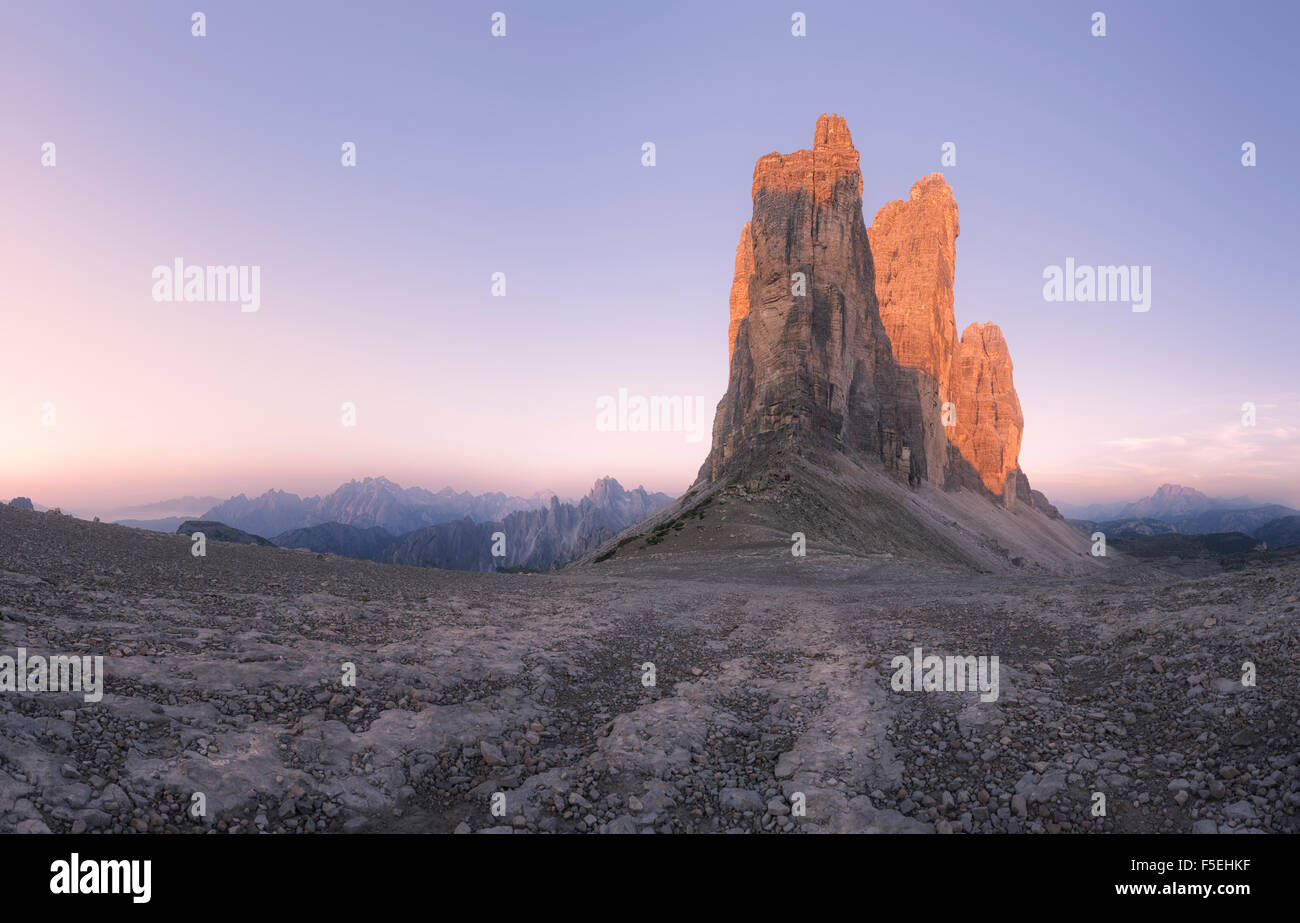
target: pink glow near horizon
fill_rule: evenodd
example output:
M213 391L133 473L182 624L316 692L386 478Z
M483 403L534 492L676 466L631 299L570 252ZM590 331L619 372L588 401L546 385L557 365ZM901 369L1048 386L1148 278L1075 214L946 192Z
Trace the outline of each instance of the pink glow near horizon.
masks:
M946 174L962 212L956 274L956 324L993 320L1006 334L1026 423L1020 465L1049 499L1078 503L1140 498L1164 482L1300 506L1300 401L1292 373L1295 174L1278 154L1247 170L1237 161L1243 136L1257 137L1264 152L1292 148L1284 55L1260 55L1258 46L1286 41L1272 14L1254 22L1249 54L1226 59L1216 29L1142 10L1104 44L1059 41L1074 14L1048 5L994 26L962 7L940 18L910 5L844 10L845 28L792 47L787 32L725 9L662 10L627 29L614 6L563 22L520 11L510 44L494 44L475 14L412 7L402 30L364 23L346 4L305 19L291 8L253 4L205 40L150 6L14 5L0 34L0 117L6 216L0 235L0 497L88 511L186 496L329 491L349 479L383 475L406 486L581 496L599 476L677 495L692 482L709 446L675 433L599 431L595 401L618 391L703 398L710 417L726 386L727 299L737 236L750 211L751 166L763 153L807 147L817 112L845 113L862 156L866 219L939 165L938 138L957 137L963 154ZM1155 294L1149 314L1114 305L1044 303L1042 267L1076 257L1085 262L1153 265ZM153 301L151 271L180 257L188 263L261 267L261 306ZM858 34L909 34L922 27L942 68L918 72L904 44L856 55ZM760 93L740 93L753 54L801 55ZM1114 118L1101 127L1058 103L1076 91L1081 69L1097 73L1095 106ZM691 60L691 66L657 73L655 92L644 92L644 60ZM885 85L906 71L913 92L883 96L846 88ZM339 143L357 138L357 167L340 166ZM58 166L40 166L41 144L58 141ZM743 27L747 44L718 44L712 36ZM641 167L645 139L659 142L657 166ZM495 271L508 274L508 297L489 294ZM357 427L340 426L342 403L356 403ZM1245 401L1258 405L1257 426L1238 422ZM593 62L611 75L591 82ZM41 424L48 401L58 422Z
M689 486L708 448L677 433L608 433L596 431L594 397L614 390L608 368L587 376L584 383L548 382L541 405L521 403L518 386L452 354L422 366L419 350L398 337L367 343L370 332L348 329L348 313L325 314L308 343L316 285L294 298L268 273L274 301L256 314L241 314L234 304L159 304L150 299L150 270L163 246L142 244L140 229L127 225L114 245L135 259L108 258L89 229L61 234L55 225L9 230L4 248L6 338L32 347L13 352L4 368L0 396L0 500L23 494L42 504L84 510L116 508L183 495L256 494L273 487L303 493L326 493L349 479L384 475L406 486L530 494L543 489L578 497L601 475L676 495ZM1170 414L1154 428L1141 407L1085 421L1053 412L1053 400L1065 401L1069 385L1032 380L1021 370L1016 377L1027 419L1021 466L1050 498L1078 503L1136 498L1169 480L1210 492L1300 504L1294 484L1297 401L1260 404L1255 429L1234 424L1234 405ZM360 364L348 344L383 350L387 361ZM346 399L358 404L358 427L340 426L340 404ZM722 376L721 347L711 369L692 378L699 383ZM707 302L725 330L724 294ZM56 425L41 425L45 402L54 403ZM56 258L59 252L82 252L86 257L70 265ZM275 264L292 279L303 266ZM705 398L709 419L720 388ZM340 369L322 380L321 366ZM1081 471L1080 457L1096 460Z

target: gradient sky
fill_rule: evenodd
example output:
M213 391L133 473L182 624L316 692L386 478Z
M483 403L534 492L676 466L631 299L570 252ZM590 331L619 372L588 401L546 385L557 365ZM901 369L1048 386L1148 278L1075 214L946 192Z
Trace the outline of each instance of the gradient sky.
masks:
M1297 117L1294 43L1300 19L1295 3L523 3L47 3L0 8L0 172L5 176L0 246L0 492L70 509L109 508L185 494L323 490L368 474L433 488L582 494L598 475L677 494L691 483L708 448L677 433L597 432L596 398L618 392L706 396L709 412L725 390L729 288L737 236L749 213L753 162L764 153L809 147L818 113L845 115L861 154L866 218L939 166L941 143L957 143L958 165L943 168L960 207L956 292L957 325L995 320L1006 333L1026 422L1021 465L1048 497L1071 502L1142 497L1163 481L1300 505L1300 385L1296 371ZM189 263L260 265L263 307L153 302L151 270L179 256ZM1152 266L1153 308L1044 302L1042 270L1065 261ZM1092 10L1108 12L1108 36L1090 36ZM789 35L793 9L807 13L807 38ZM207 37L190 36L190 12L207 13ZM340 426L341 402L356 402L358 426ZM489 36L494 10L507 13L507 37ZM340 166L342 142L357 142L357 167ZM507 273L507 297L490 296L491 273ZM1257 143L1258 167L1240 165L1245 140ZM1240 425L1242 402L1257 404L1257 427ZM45 141L57 143L57 167L40 166ZM641 166L642 142L657 144L657 166ZM55 403L56 426L41 425L44 402Z

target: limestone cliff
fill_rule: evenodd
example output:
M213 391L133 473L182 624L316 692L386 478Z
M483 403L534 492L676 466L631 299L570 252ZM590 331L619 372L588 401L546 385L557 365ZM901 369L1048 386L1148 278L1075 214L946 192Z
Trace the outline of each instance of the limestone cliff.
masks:
M913 377L896 363L877 307L870 245L862 214L859 156L843 118L823 115L818 121L812 149L760 157L753 172L753 214L737 255L731 307L730 374L727 394L718 405L711 451L700 472L702 481L713 481L736 459L773 444L830 445L850 453L877 458L905 479L923 478L926 464L920 452L923 419Z
M875 281L881 316L897 359L903 365L920 369L939 382L942 399L949 400L958 340L954 315L955 241L959 233L958 210L951 190L941 175L936 173L912 185L909 201L892 201L879 210L868 232L876 271Z
M1041 495L1031 490L1017 463L1024 423L1013 381L1011 356L1001 329L993 323L970 324L958 339L954 313L955 245L960 229L957 206L952 191L941 174L935 173L913 184L908 200L890 202L879 210L869 232L876 267L876 290L881 313L897 361L915 372L923 411L928 479L945 487L983 489L1010 505L1019 499L1053 515L1055 511Z
M991 323L975 323L967 327L960 340L959 369L954 400L953 424L949 429L950 440L963 458L971 463L985 488L1002 497L1008 486L1008 479L1018 468L1018 456L1023 428L1023 415L1012 381L1012 364L1005 339L999 327ZM1015 499L1013 484L1010 499Z
M737 331L741 321L749 314L749 280L754 271L753 258L753 245L750 233L750 223L746 221L737 247L733 281L729 302L730 310L730 321L728 335L728 356L729 362L733 351Z
M1012 378L1012 365L1005 337L994 323L971 324L958 338L954 307L956 239L960 231L956 201L944 177L936 172L914 184L908 199L888 203L877 212L870 231L863 226L859 156L843 118L823 115L818 119L812 149L760 157L753 172L753 214L740 235L730 299L728 392L718 406L712 449L699 475L704 483L716 479L728 466L768 444L831 444L851 454L876 456L890 471L914 484L922 478L942 487L985 491L1010 506L1018 499L1054 516L1057 512L1030 485L1017 464L1024 422Z

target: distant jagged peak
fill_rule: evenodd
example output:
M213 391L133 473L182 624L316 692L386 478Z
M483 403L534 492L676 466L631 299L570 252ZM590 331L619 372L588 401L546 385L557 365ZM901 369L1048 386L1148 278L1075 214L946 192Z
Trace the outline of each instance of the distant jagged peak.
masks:
M1154 495L1157 497L1188 496L1208 499L1208 496L1202 492L1194 488L1167 482L1158 487Z
M610 508L617 506L626 506L630 504L650 508L659 508L671 502L673 498L661 492L648 492L642 484L633 489L625 489L618 480L610 476L606 476L597 480L583 500L601 507Z
M618 480L611 476L607 476L597 479L587 496L593 499L600 495L618 495L624 492L624 489Z
M1209 496L1194 488L1167 482L1159 486L1153 494L1127 505L1120 513L1120 518L1127 518L1149 516L1157 518L1201 512L1217 505Z
M355 478L351 479L339 489L350 486L365 487L369 487L390 490L394 492L402 492L403 488L399 485L385 476L374 477L368 476L360 480Z

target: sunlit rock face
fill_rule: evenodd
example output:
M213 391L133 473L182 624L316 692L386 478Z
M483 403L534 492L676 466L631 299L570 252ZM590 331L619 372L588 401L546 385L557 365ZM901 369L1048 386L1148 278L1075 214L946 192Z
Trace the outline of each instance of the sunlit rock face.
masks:
M921 446L922 418L913 375L901 369L895 360L877 306L871 252L862 213L859 156L843 118L823 115L817 122L812 149L788 154L769 154L757 160L753 182L753 215L740 241L731 301L730 370L728 392L718 406L711 452L700 472L702 480L711 481L733 462L768 444L793 442L831 444L851 453L875 456L908 479L924 477L925 459L912 448Z
M843 118L824 115L817 122L812 149L760 157L753 172L753 215L740 234L729 302L729 385L716 414L712 449L699 475L705 483L757 450L773 444L831 444L853 454L875 456L892 472L914 484L923 479L949 489L964 487L987 493L1009 505L1019 499L1054 513L1042 495L1032 491L1017 464L1024 420L1013 382L1009 350L1001 330L993 323L972 324L958 337L954 307L956 240L960 230L956 200L944 177L936 172L913 184L908 199L886 203L867 230L862 215L860 157Z

